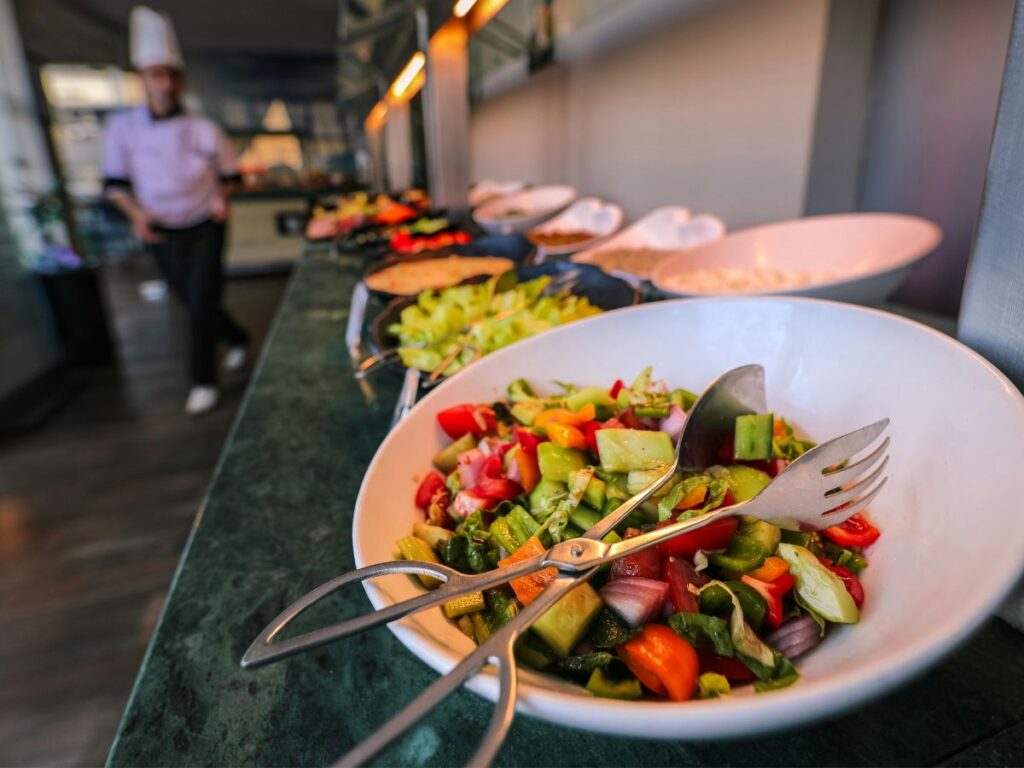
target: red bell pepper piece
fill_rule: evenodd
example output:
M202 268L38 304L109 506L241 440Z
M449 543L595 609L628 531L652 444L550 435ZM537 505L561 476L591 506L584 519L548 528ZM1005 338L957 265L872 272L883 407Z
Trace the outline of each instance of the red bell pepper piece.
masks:
M773 582L765 582L747 575L742 575L742 581L760 594L767 604L766 620L772 629L776 629L781 626L783 619L783 607L782 602L783 596L795 585L795 579L788 571L779 575Z
M723 549L728 545L736 531L739 521L737 517L727 517L714 521L703 527L691 532L683 534L658 544L658 550L661 555L690 558L699 550L705 551ZM658 523L658 527L664 527L670 525L675 521L663 521Z
M606 426L601 422L596 420L592 420L578 427L583 433L588 448L594 456L600 459L597 442L596 433Z
M872 543L880 537L881 532L860 513L856 513L842 524L824 529L822 533L835 543L843 547L865 547Z
M631 640L617 648L619 655L633 674L649 689L674 701L685 701L691 698L699 672L699 661L696 651L689 643L663 624L648 624Z
M462 404L442 411L437 414L438 423L448 436L456 440L469 433L479 437L496 429L496 417L493 408L487 405Z
M415 503L417 507L425 511L429 508L430 503L437 491L446 488L444 477L437 471L431 470L421 481L416 491L415 498Z
M628 577L636 576L653 579L657 579L659 574L659 564L660 560L658 550L652 546L616 560L612 564L610 572L610 578ZM635 528L628 528L625 533L625 539L640 535L642 531Z
M609 394L612 399L616 399L621 391L625 388L625 384L623 380L619 379L614 382L614 383L610 390Z
M524 452L536 457L538 445L545 440L531 431L521 427L516 427L514 430L515 437Z

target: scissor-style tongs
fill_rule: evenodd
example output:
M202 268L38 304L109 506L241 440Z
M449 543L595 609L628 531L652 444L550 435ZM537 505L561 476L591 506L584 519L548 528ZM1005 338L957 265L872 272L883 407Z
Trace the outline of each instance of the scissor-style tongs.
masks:
M718 378L694 404L677 445L675 459L661 475L580 537L562 541L541 554L489 572L469 576L436 562L398 561L369 566L332 579L295 602L269 624L243 655L242 667L257 667L441 604L465 594L496 587L524 575L553 567L557 572L550 584L512 619L443 676L429 686L383 726L337 762L344 767L363 764L489 663L498 666L500 693L490 725L470 765L488 766L497 754L514 716L517 686L514 646L516 639L565 594L592 577L602 565L725 517L742 514L763 518L796 530L814 530L838 524L866 506L878 493L886 480L875 483L885 468L888 439L861 461L834 471L828 470L870 446L886 430L887 418L812 449L778 475L759 495L736 505L719 508L620 542L606 543L603 538L671 479L678 469L706 469L738 415L765 411L764 370L756 365L735 369ZM432 576L444 582L438 589L362 616L287 639L274 641L284 628L304 610L347 584L396 573Z

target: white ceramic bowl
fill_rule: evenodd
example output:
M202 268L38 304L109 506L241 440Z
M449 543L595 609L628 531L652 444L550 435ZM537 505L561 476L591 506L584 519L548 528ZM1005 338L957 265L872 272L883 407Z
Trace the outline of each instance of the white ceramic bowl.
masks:
M471 207L476 207L493 200L522 191L526 186L525 181L517 180L501 182L490 180L482 180L473 186L468 193L468 202Z
M576 191L572 187L561 185L552 185L532 188L515 194L504 196L486 203L475 209L472 214L475 221L488 233L505 235L526 231L554 216L576 199Z
M531 673L520 690L520 710L551 721L598 732L665 738L716 738L772 731L830 715L897 686L946 654L984 620L1012 586L1024 562L1024 520L1013 492L1024 464L1024 399L994 367L956 341L916 323L875 310L809 299L745 298L661 302L612 312L546 332L490 355L427 395L382 444L365 476L355 511L354 548L357 566L393 559L394 542L423 516L413 506L414 474L427 470L431 455L447 442L433 418L440 409L463 402L489 401L502 395L508 382L521 377L551 388L551 380L610 385L617 378L629 379L648 364L672 385L698 391L721 372L749 362L766 367L768 404L821 441L887 416L891 417L889 483L870 510L884 534L869 550L870 565L863 578L867 594L861 624L833 629L823 644L796 663L803 677L795 686L762 696L743 689L719 700L686 702L626 702L595 698ZM389 626L406 646L435 669L446 672L473 645L435 609ZM377 608L420 592L407 576L366 588ZM472 680L470 688L494 701L498 681L486 673Z
M942 232L938 226L924 218L888 213L855 213L812 217L768 225L734 232L725 237L668 258L658 264L651 277L655 286L669 295L684 296L709 295L683 290L673 284L673 277L696 269L721 267L745 269L759 267L829 274L825 278L799 288L757 292L818 297L867 304L881 303L903 281L913 264L932 251L941 242Z
M594 263L594 256L602 251L624 249L665 251L665 258L683 249L693 248L722 237L726 230L724 222L708 214L693 216L687 207L667 206L652 211L613 237L593 247L575 254L571 260L578 263ZM611 270L615 276L641 278L626 270Z
M564 255L588 248L616 232L621 225L623 214L621 207L594 197L578 199L559 215L536 227L530 231L542 234L572 232L584 232L593 235L589 239L566 245L540 245L546 255Z

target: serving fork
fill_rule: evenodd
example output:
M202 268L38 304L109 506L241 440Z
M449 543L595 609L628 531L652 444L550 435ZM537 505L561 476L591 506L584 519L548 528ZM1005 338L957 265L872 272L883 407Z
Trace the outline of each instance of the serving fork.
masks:
M288 607L263 630L243 656L241 666L252 669L446 602L461 595L495 587L538 570L554 568L557 574L543 592L446 674L435 681L378 730L340 759L336 765L353 766L365 763L488 664L498 666L499 695L490 724L470 765L489 766L498 752L513 719L518 685L514 651L515 641L530 625L569 591L592 578L600 566L729 516L748 515L794 530L809 531L840 524L870 504L886 483L888 437L863 459L845 464L876 442L890 421L883 419L815 447L790 464L756 496L619 542L607 543L603 538L668 482L680 468L707 468L707 457L715 457L726 433L732 429L736 416L765 411L764 369L750 364L725 373L709 386L692 407L676 447L675 457L660 476L578 538L568 539L533 557L492 571L470 576L435 562L393 561L358 569L326 582ZM351 583L397 573L431 576L443 582L437 589L364 615L280 641L276 639L289 623L313 604Z

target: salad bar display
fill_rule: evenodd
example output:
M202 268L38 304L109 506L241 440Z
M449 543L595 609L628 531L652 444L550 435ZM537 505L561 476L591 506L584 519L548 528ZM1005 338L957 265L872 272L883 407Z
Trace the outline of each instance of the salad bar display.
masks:
M727 517L616 560L589 582L579 585L543 614L516 646L519 663L582 684L594 695L618 699L666 698L674 701L721 696L748 682L759 692L789 686L799 675L792 661L821 643L831 625L856 623L866 594L857 575L868 565L864 550L881 535L862 512L843 523L817 532L794 532L751 517ZM424 518L396 542L404 559L441 563L465 573L482 573L511 566L541 553L559 542L577 538L667 470L696 395L652 379L649 367L627 386L621 379L609 387L563 385L560 394L540 397L524 379L509 384L506 398L490 404L466 403L436 413L437 424L451 440L418 481L413 500ZM734 431L720 446L717 463L697 471L680 472L602 540L612 543L753 498L814 444L797 437L787 420L767 413L736 417ZM552 568L516 578L505 585L453 599L444 605L444 614L477 643L482 643L541 594L557 575ZM423 587L438 587L438 580L422 574Z

